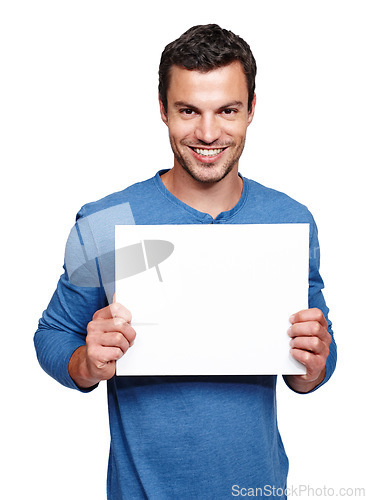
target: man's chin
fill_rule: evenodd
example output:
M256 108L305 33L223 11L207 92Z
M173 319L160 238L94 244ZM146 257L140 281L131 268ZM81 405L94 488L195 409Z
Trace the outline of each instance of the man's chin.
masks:
M206 164L201 167L195 168L191 168L186 165L182 165L184 169L192 178L198 182L204 183L211 184L219 182L227 176L232 169L232 167L225 169L219 168L213 163L209 164Z

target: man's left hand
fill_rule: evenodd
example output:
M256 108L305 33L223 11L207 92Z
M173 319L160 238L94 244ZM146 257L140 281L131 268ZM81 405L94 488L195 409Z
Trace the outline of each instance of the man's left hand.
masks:
M291 327L289 328L288 333L291 338L290 344L292 356L301 363L305 365L307 373L304 375L287 375L286 379L289 385L297 392L309 392L322 382L325 376L326 370L326 362L329 352L329 348L332 338L327 330L328 326L327 322L321 310L316 308L299 311L290 318Z

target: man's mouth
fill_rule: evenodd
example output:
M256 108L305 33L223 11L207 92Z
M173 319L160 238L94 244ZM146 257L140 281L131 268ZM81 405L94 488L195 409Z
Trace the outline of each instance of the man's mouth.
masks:
M192 150L199 155L207 157L211 157L216 156L224 151L226 148L206 149L201 148L197 148L191 147Z

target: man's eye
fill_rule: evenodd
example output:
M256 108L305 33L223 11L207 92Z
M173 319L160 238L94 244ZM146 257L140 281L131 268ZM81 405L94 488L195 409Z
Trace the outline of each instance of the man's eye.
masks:
M182 109L181 108L180 113L186 115L191 115L195 112L191 109L185 108L186 109Z
M235 109L227 108L229 109L224 109L223 112L223 114L228 115L232 115L236 113L237 111Z

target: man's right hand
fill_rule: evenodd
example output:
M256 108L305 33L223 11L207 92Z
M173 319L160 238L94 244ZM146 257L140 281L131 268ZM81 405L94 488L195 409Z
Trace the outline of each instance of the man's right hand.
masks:
M103 380L108 380L114 376L116 371L116 361L122 357L133 344L136 336L136 332L131 325L131 312L119 303L114 302L110 305L97 311L93 316L92 321L88 324L87 329L86 345L79 348L73 353L69 362L69 374L76 384L81 388L89 388Z

